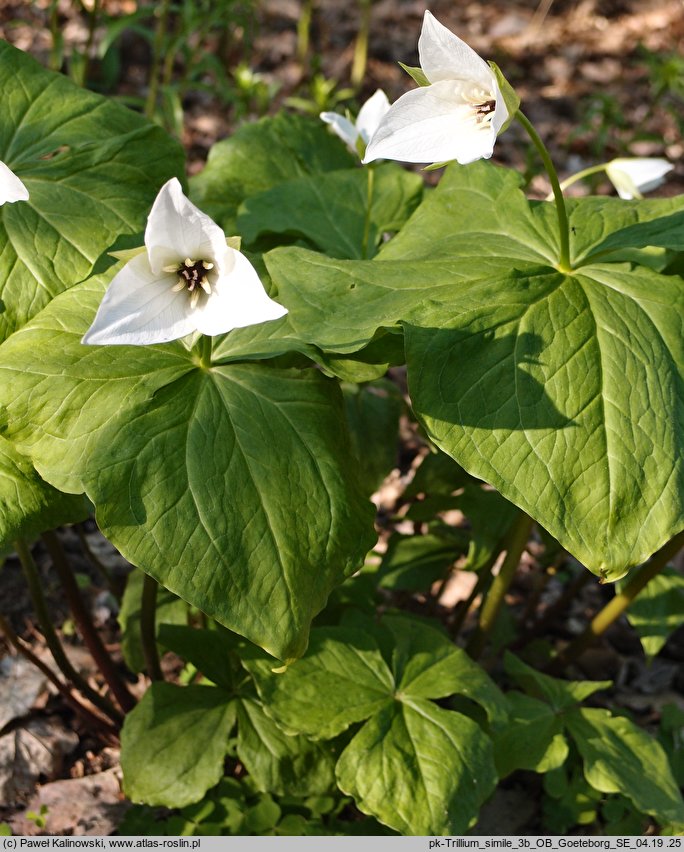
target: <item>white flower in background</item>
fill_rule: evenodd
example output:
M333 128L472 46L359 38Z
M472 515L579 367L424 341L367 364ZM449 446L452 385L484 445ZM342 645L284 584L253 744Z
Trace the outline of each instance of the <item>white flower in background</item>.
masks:
M325 123L329 124L337 136L341 138L354 153L359 154L359 140L362 147L362 152L377 129L382 119L390 108L390 104L384 92L379 89L362 105L357 118L355 124L343 115L333 112L320 112L320 117Z
M664 183L664 176L675 167L665 159L661 158L617 158L606 164L605 170L608 177L615 187L620 197L627 200L641 198L643 193L650 191Z
M430 84L405 93L392 105L369 143L363 162L384 158L416 163L440 163L455 160L462 164L491 157L496 137L509 116L494 71L479 55L426 11L418 46L421 68Z
M93 323L83 339L85 344L128 344L141 345L167 342L198 331L206 335L219 335L234 329L276 319L287 313L286 309L269 298L255 270L243 254L227 245L223 230L185 197L178 180L174 177L161 188L150 212L145 233L145 248L138 251L114 277L100 305Z
M25 201L30 197L28 191L23 183L4 163L0 161L0 205L8 202Z

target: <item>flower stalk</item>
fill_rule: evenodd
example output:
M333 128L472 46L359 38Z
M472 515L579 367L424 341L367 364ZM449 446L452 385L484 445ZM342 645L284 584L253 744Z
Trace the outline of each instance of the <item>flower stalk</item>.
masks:
M130 692L98 634L77 585L73 572L58 538L54 531L46 531L42 536L61 584L71 611L83 639L100 671L121 708L127 713L136 706L136 700Z
M489 592L482 606L478 625L466 646L466 650L472 658L477 659L481 654L487 639L493 628L528 541L534 521L531 517L521 511L506 535L505 545L506 555L499 572L493 581Z
M361 249L361 258L365 260L368 256L371 220L372 209L374 188L374 169L372 165L366 168L367 180L367 198L363 233Z
M71 681L86 698L116 724L120 724L123 720L120 713L109 700L95 691L73 666L67 656L51 621L47 604L42 589L37 567L26 542L20 539L14 543L27 583L30 595L37 618L47 645L57 665L67 680Z
M542 160L551 184L555 202L558 222L560 250L558 268L562 273L569 273L572 269L570 261L569 240L569 223L563 194L556 170L546 147L534 127L520 109L515 115L526 131L538 152Z
M141 604L140 624L142 648L148 675L152 681L160 681L164 679L160 663L156 639L156 605L158 585L154 578L145 572L144 577Z

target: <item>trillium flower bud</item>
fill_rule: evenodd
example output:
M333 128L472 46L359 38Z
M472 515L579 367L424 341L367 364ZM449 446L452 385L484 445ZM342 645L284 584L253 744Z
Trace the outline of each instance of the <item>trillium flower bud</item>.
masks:
M663 158L638 158L617 158L606 164L605 171L608 177L615 187L620 197L627 200L641 198L643 193L649 192L664 183L665 175L673 169L673 165Z
M382 119L390 108L390 104L384 92L378 89L361 107L355 123L351 122L347 117L335 112L320 112L320 117L325 123L329 124L336 135L344 141L353 153L363 153L370 139L376 131Z
M149 214L143 249L124 253L128 262L114 277L100 305L93 323L83 339L84 344L127 344L142 345L167 342L197 331L206 335L215 335L282 317L288 310L269 298L254 268L242 253L228 244L221 228L186 198L177 179L173 178L161 188Z

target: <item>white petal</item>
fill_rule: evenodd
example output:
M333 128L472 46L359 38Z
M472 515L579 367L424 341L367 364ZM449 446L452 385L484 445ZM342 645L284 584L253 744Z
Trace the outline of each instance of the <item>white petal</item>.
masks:
M469 80L491 90L492 72L486 62L469 46L434 18L430 12L426 10L418 45L420 65L431 83L451 79Z
M269 298L255 270L246 257L239 252L234 252L235 256L232 274L221 276L213 289L212 295L197 306L194 315L197 329L204 334L213 335L225 333L235 328L240 328L280 318L287 313L287 309Z
M337 113L331 112L322 112L319 117L326 123L330 125L335 134L345 142L351 149L356 154L356 141L359 135L355 126L345 117Z
M225 247L225 235L221 228L184 196L180 183L176 178L172 178L160 190L149 215L145 235L145 244L147 248L151 270L155 273L160 273L164 267L188 257L194 260L207 260L215 263L222 254Z
M7 165L0 161L0 205L7 202L26 201L29 197L28 191L23 183L11 170Z
M675 167L665 159L661 158L617 158L606 165L606 174L614 185L620 197L627 200L637 197L642 193L650 191L661 185L664 181L664 176Z
M492 154L496 135L491 125L476 123L473 109L463 103L457 82L443 81L439 83L407 92L393 104L368 146L363 162L367 163L375 159L384 158L416 163L432 163L456 160L462 165L481 158L489 158Z
M165 274L157 275L151 271L146 253L141 254L125 265L112 280L99 307L94 321L81 342L88 344L125 344L142 345L167 342L184 336L195 330L196 326L190 309L187 291L171 292L176 276Z
M380 123L390 108L390 104L383 90L378 89L362 106L359 112L356 123L356 127L364 142L367 143L376 131Z

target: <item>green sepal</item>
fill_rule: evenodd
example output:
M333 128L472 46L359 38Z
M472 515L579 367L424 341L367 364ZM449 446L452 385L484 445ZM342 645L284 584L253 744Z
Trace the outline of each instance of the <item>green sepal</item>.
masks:
M514 119L519 108L520 104L520 99L515 90L506 79L496 63L489 61L488 63L494 74L505 105L508 111L508 117L499 130L499 134L503 133Z
M418 85L423 87L431 85L430 82L422 68L416 67L408 66L401 62L398 63L401 67Z

